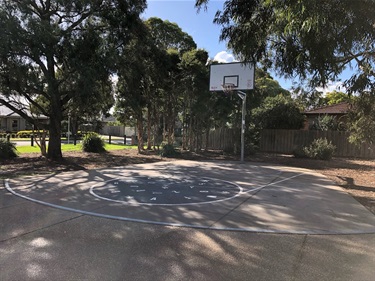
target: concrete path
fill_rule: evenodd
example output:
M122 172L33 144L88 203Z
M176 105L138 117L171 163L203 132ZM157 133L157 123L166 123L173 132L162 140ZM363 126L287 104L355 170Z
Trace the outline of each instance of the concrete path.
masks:
M38 202L34 202L15 195L5 189L0 189L0 280L372 280L375 275L375 216L324 177L306 170L276 166L232 163L178 161L180 162L141 165L125 168L73 172L11 180L5 184L13 192ZM163 194L153 194L152 185L160 185ZM147 190L152 190L150 194L136 195L137 190ZM146 221L151 223L136 223L132 221ZM177 227L177 225L189 225L192 227ZM196 188L198 192L189 192Z

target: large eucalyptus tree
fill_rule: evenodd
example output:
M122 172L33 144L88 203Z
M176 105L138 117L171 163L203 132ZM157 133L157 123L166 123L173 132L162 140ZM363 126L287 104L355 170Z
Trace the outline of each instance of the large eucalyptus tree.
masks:
M47 156L52 159L58 159L62 157L61 148L61 122L69 101L73 99L91 100L93 95L99 94L98 83L106 84L116 62L110 59L118 47L127 44L128 35L132 33L139 22L139 14L145 9L146 5L144 0L7 0L0 0L0 104L4 105L15 111L31 123L36 123L19 103L31 105L49 118L50 122L47 128L50 136ZM46 100L49 106L39 104L38 100Z

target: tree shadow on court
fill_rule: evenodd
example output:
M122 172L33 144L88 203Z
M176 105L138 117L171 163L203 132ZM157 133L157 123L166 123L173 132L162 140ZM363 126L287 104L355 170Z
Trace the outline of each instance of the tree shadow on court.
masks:
M370 278L373 267L370 261L374 259L373 251L367 251L375 241L373 236L343 236L283 235L236 231L220 231L209 229L225 222L225 227L234 229L248 225L256 229L272 230L276 224L289 221L297 228L311 227L304 216L304 212L316 218L320 227L332 222L325 222L318 212L314 213L314 205L319 204L330 216L343 214L344 209L332 210L331 202L337 199L337 190L333 189L329 196L323 198L318 190L323 184L328 186L332 183L327 179L308 174L300 182L287 180L298 174L291 170L280 171L273 165L244 165L237 162L217 163L211 162L207 164L185 166L162 162L153 168L155 178L161 179L167 174L175 178L200 178L204 177L239 182L246 188L243 197L218 203L193 206L132 206L102 201L90 195L88 190L92 185L124 177L143 177L150 167L144 166L109 169L72 171L41 176L35 179L16 179L10 183L17 184L20 192L29 192L48 202L69 207L79 207L83 210L138 219L151 219L156 222L186 223L207 225L208 229L164 226L101 218L46 207L19 198L2 210L3 215L7 212L9 220L2 216L2 233L8 235L0 241L2 280L65 280L69 279L84 280L284 280L300 280L306 277L323 280L344 279L366 280ZM338 218L339 222L346 219L361 220L352 214ZM252 193L251 189L264 186L264 188ZM22 186L32 184L23 191Z
M5 242L0 242L2 273L2 280L157 280L210 280L214 281L229 280L302 280L307 278L314 280L371 280L373 269L371 262L374 258L373 251L367 251L375 241L373 236L340 236L283 235L226 231L216 231L159 226L110 220L86 216L81 216L44 227L21 237Z

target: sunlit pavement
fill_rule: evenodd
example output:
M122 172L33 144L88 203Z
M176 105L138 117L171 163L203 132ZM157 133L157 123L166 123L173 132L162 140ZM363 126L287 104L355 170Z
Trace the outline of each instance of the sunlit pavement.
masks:
M372 280L375 275L375 216L327 179L308 170L269 165L243 164L236 162L202 162L178 161L139 165L129 167L64 173L10 180L5 182L0 194L0 280L205 280Z

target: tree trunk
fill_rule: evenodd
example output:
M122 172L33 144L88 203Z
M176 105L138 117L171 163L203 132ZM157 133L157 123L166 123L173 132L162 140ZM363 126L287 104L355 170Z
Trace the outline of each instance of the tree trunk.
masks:
M50 116L49 142L47 157L50 159L54 160L58 160L62 158L61 143L61 114L56 112L56 114ZM60 112L61 113L61 109Z
M166 122L165 117L166 113L164 111L163 116L163 140L161 141L166 141L166 134L167 136L166 129Z
M143 121L142 114L139 115L137 119L138 143L138 151L139 153L143 151L144 150L143 143Z
M206 135L205 135L206 137L205 146L204 150L207 151L208 151L209 139L210 129L209 125L206 129Z
M50 120L49 129L49 142L47 156L50 159L55 160L59 160L62 158L61 143L61 133L62 111L62 107L59 94L57 85L55 81L50 85L48 91L51 98Z
M151 116L151 105L148 105L147 112L147 149L150 150L152 149L152 142L151 121L152 123Z

